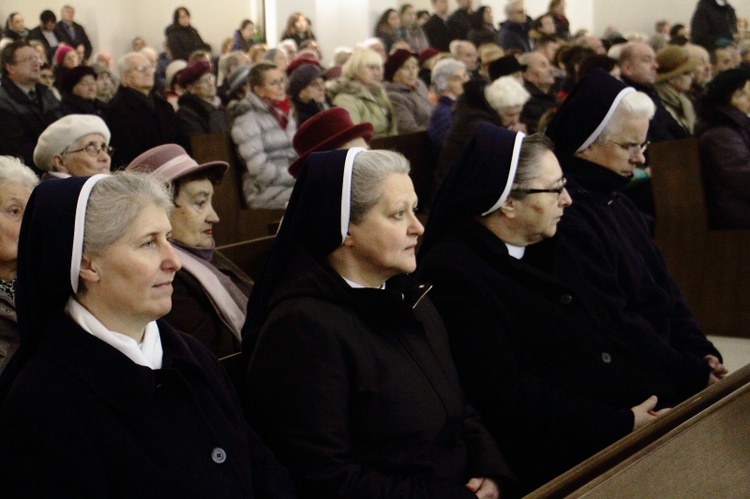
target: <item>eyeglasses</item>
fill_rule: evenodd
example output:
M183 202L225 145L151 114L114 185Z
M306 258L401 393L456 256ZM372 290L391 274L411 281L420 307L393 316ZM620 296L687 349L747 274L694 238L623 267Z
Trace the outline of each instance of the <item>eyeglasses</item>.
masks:
M26 57L18 60L14 62L14 64L33 63L31 64L36 63L41 64L42 60L37 56L28 56Z
M139 65L134 67L133 68L132 66L131 71L135 71L140 73L144 73L150 70L152 71L156 68L152 65Z
M522 195L540 193L555 193L559 198L562 193L565 189L567 182L565 177L561 178L561 183L560 187L547 189L513 189L511 192Z
M114 153L114 148L110 146L104 145L98 146L92 143L80 149L68 151L64 151L63 154L70 154L78 152L84 152L92 157L98 157L102 151L110 156Z
M269 81L264 85L269 86L285 86L287 82L287 78L279 78L281 79Z
M608 141L618 146L623 150L627 150L630 155L635 155L639 153L644 155L650 145L650 141L647 141L641 144L622 144L610 140Z

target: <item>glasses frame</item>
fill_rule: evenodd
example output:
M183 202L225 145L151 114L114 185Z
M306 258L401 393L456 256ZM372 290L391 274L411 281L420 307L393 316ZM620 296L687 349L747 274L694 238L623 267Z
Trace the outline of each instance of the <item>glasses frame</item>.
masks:
M514 189L510 192L517 194L524 194L522 195L541 193L556 193L559 199L562 193L566 188L567 180L564 176L561 180L562 184L559 188L541 189L532 188L530 189Z
M637 153L636 151L644 155L647 150L651 143L651 142L647 140L641 144L626 145L610 140L607 141L618 146L624 150L626 149L631 156Z
M74 150L69 150L63 151L63 155L70 154L78 152L84 152L91 157L94 158L98 157L102 151L106 153L111 157L114 151L114 148L108 145L104 146L96 146L93 144L89 144L82 148Z

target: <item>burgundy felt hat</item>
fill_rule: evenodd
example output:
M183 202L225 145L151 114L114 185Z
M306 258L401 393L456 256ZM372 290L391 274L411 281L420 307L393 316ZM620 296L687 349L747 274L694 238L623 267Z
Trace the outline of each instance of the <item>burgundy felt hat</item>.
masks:
M397 70L411 57L417 59L417 55L409 50L399 49L389 56L384 65L384 79L391 82Z
M205 74L210 73L212 69L210 62L205 60L197 60L190 63L181 71L176 75L178 84L184 88L189 85L195 82Z
M137 157L125 168L129 171L135 171L152 174L164 182L171 182L207 169L207 177L215 184L219 182L229 167L228 163L221 161L214 161L202 164L198 164L182 147L176 144L165 144L149 149Z
M295 58L287 67L286 72L287 76L291 76L294 71L300 67L306 65L312 65L320 67L319 62L315 60L306 58Z
M309 154L316 152L335 150L350 141L361 136L368 144L373 134L373 127L371 123L354 124L348 112L342 108L335 107L316 114L301 125L295 133L292 144L299 156L288 168L289 173L295 178L299 175L301 168Z

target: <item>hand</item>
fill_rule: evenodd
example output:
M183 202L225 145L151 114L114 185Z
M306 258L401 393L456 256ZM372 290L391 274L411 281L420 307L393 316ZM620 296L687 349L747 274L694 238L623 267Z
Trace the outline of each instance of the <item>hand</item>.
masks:
M476 495L479 499L500 499L500 492L499 487L494 480L487 478L471 478L465 486Z
M659 416L669 411L669 408L665 408L658 411L653 411L658 401L656 396L652 395L642 403L631 408L631 410L634 414L634 423L633 430L637 429Z
M726 368L718 359L718 358L712 355L705 355L704 358L708 364L711 369L707 386L710 386L715 383L724 378L728 372Z

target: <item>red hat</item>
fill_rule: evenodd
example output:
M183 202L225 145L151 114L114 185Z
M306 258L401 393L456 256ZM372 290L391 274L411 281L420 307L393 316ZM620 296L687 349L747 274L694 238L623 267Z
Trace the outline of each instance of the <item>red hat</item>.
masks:
M432 47L427 47L429 48L424 49L418 53L418 57L419 67L423 66L425 62L436 55L440 54L440 51Z
M300 67L307 64L314 65L318 67L321 67L318 61L310 59L302 58L295 58L287 67L286 72L287 76L291 76L294 71Z
M308 155L315 152L335 150L353 139L360 137L369 143L373 134L373 127L371 123L354 124L348 112L342 108L335 107L316 114L301 125L297 130L293 138L293 147L299 156L288 168L289 173L296 179Z
M181 87L185 88L189 85L195 82L204 75L211 72L211 62L201 59L190 63L182 70L177 75L177 82Z
M63 64L65 57L69 52L74 51L74 48L68 45L64 44L60 44L56 50L54 54L54 60L56 65L60 66Z
M384 78L388 81L392 81L394 75L399 68L411 57L417 58L417 55L408 50L403 49L399 49L389 56L384 65Z

